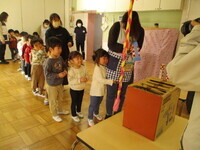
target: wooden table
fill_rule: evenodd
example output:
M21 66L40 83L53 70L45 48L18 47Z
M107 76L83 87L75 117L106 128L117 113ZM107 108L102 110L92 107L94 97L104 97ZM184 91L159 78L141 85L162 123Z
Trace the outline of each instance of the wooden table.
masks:
M79 142L81 142L91 149L100 150L179 150L180 146L180 140L183 132L187 124L187 119L177 116L175 118L175 122L159 137L154 141L152 141L144 137L129 129L122 126L123 113L120 113L108 119L101 122L96 125L85 130L77 134L77 140L72 147L73 147Z

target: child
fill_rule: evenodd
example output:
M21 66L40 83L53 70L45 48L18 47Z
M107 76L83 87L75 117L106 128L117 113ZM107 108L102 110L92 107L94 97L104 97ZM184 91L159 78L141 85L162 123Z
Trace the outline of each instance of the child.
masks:
M29 35L28 34L27 43L26 41L27 47L25 49L24 53L25 67L25 78L27 78L30 82L31 78L31 67L30 58L32 46L31 45L31 41L33 38L33 36Z
M15 29L14 34L18 42L21 40L21 37L18 30L16 30Z
M17 44L17 47L19 55L21 61L20 68L16 71L22 71L22 74L24 74L24 68L25 62L24 61L23 54L25 50L25 49L27 46L26 42L27 40L28 33L26 32L22 32L20 33L21 39Z
M68 72L68 80L70 89L70 93L72 101L71 106L72 119L76 122L80 122L79 116L81 118L83 118L84 117L82 113L81 112L81 108L84 91L85 85L88 80L85 66L82 65L83 61L82 55L77 51L74 51L69 54L69 61L71 65Z
M62 120L59 115L60 114L69 114L69 112L65 110L64 111L62 107L63 93L63 88L62 84L63 82L63 78L67 75L66 66L61 56L60 55L62 51L61 45L61 41L56 37L50 37L47 41L47 48L50 53L49 58L48 57L44 64L44 69L46 84L47 82L46 89L48 94L49 104L50 110L52 114L52 118L57 122L61 122Z
M42 39L37 38L33 38L32 42L31 40L31 46L34 48L31 51L31 69L32 85L31 84L33 94L36 95L43 97L44 97L43 93L42 93L44 89L44 81L45 81L44 77L43 64L46 58L45 46L44 48ZM36 90L38 87L38 91Z
M93 126L94 125L93 116L97 118L98 120L102 120L102 118L99 114L99 107L103 98L103 97L105 94L106 86L107 84L112 86L113 82L113 80L110 80L106 79L106 64L107 66L109 56L107 52L106 51L102 49L98 49L93 56L93 59L96 65L95 66L92 80L90 92L90 104L88 112L88 122L89 126Z
M14 35L14 30L13 29L9 29L8 32L10 36L9 37L9 46L11 53L11 57L13 61L16 61L16 57L18 52L17 47L17 40Z

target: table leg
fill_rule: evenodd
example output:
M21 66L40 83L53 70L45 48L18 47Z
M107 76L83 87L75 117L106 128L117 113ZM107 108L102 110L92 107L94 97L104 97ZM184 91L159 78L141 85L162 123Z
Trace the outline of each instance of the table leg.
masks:
M71 147L71 150L74 150L76 146L80 141L78 139L74 141Z

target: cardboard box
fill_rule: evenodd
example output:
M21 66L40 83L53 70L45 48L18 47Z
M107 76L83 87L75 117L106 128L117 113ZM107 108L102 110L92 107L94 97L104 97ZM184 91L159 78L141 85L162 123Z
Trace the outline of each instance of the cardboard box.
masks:
M128 128L152 140L154 140L166 130L174 121L177 104L180 93L180 89L179 89L169 82L163 81L160 79L151 77L144 80L135 83L129 86L127 90L124 108L124 110L123 125Z

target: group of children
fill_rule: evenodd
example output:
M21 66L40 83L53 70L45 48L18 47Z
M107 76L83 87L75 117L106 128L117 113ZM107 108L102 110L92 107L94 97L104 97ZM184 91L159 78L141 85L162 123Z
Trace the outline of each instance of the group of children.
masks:
M82 118L85 116L81 113L81 109L84 92L85 87L88 80L88 76L86 67L83 63L83 58L81 54L77 51L72 51L69 55L68 62L64 62L60 55L62 51L61 45L61 41L56 37L52 37L47 40L47 49L49 53L49 57L47 59L44 64L44 72L47 84L46 89L47 90L50 109L54 120L58 122L62 121L62 118L58 115L63 114L69 114L69 112L63 108L62 102L63 96L63 79L66 75L68 79L68 85L70 88L70 93L72 101L71 104L71 113L72 119L76 122L80 122L80 118ZM102 120L102 118L99 114L99 108L102 100L105 93L106 84L112 85L114 81L106 79L106 65L108 62L108 54L104 49L99 49L94 53L93 59L96 65L95 66L90 93L91 100L88 112L88 123L90 127L94 125L93 117L97 118L98 120Z
M45 97L44 104L49 104L50 111L54 120L58 122L62 121L62 118L58 115L67 114L70 112L63 108L62 102L64 97L63 93L64 89L63 82L64 77L67 77L68 81L68 86L70 87L71 103L71 113L72 119L76 122L80 122L80 119L85 116L81 113L81 109L85 86L89 78L87 73L87 69L83 63L83 56L78 51L74 51L70 52L67 63L63 59L60 55L62 51L62 42L56 37L51 37L46 40L46 48L43 44L43 40L37 37L34 37L25 32L20 33L21 39L18 43L17 46L21 60L21 67L20 69L27 79L31 81L31 86L33 94L37 96ZM99 114L99 107L105 93L106 84L112 85L114 81L106 79L106 69L105 67L108 62L108 54L104 49L99 49L94 53L93 59L96 65L95 66L90 93L90 97L91 99L88 111L88 123L90 127L94 125L93 117L97 118L98 120L102 120L102 118ZM46 89L46 93L44 89L44 85Z

